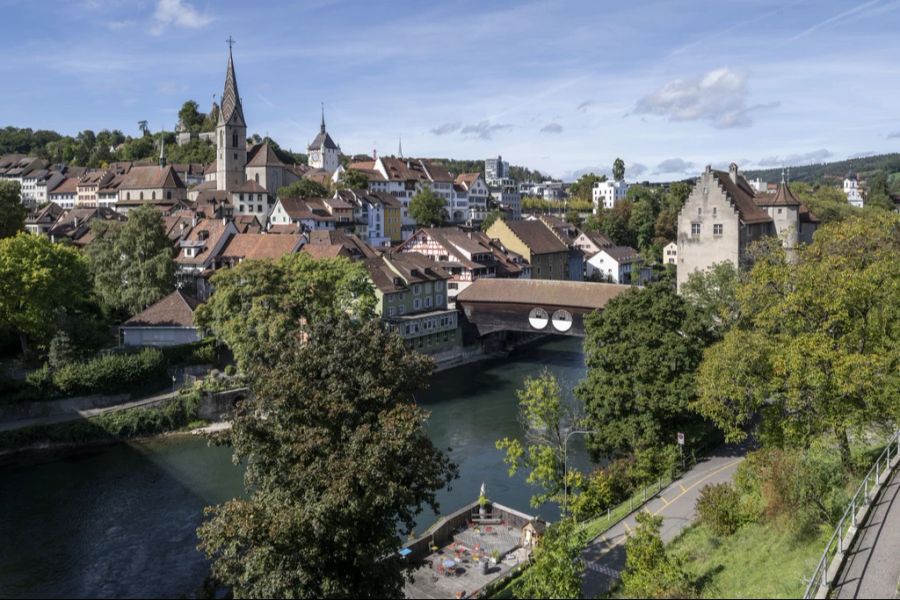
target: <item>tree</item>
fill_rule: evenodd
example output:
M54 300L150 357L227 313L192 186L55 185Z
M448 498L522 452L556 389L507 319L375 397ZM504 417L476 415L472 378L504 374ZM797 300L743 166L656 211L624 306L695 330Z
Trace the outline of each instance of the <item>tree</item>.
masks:
M142 136L146 136L150 135L149 129L148 126L148 121L146 120L141 120L137 122L140 132L141 130Z
M569 186L568 193L570 198L589 201L593 201L593 188L595 183L606 181L606 176L602 175L598 176L593 173L588 173L583 175L575 182Z
M218 271L210 280L215 289L208 302L200 306L194 316L199 327L210 332L231 349L240 367L271 358L266 354L282 340L296 333L306 323L335 315L348 313L364 319L374 315L375 297L372 284L363 265L343 258L315 259L305 253L285 255L277 261L245 261L230 269Z
M494 209L487 215L481 225L481 229L484 233L490 228L497 219L502 219L502 214L498 209Z
M278 340L273 362L252 362L245 367L253 393L235 412L231 437L236 460L245 463L246 498L232 500L206 510L207 520L199 527L200 549L211 559L214 579L231 587L234 597L351 598L401 597L405 575L417 566L396 553L424 505L437 512L436 492L457 476L457 469L431 442L424 426L428 414L414 403L413 395L422 389L433 367L432 359L407 350L401 338L374 319L356 320L343 316L312 321L303 337L296 333Z
M129 213L127 221L123 223L114 221L95 220L91 226L96 238L85 250L93 277L94 288L101 302L109 308L135 314L159 300L174 289L174 277L175 267L171 240L167 237L161 213L150 205L143 205Z
M703 330L692 317L690 306L667 285L652 284L644 289L631 289L610 301L602 312L592 314L585 319L586 334L584 345L588 370L586 378L576 387L576 394L584 403L587 414L586 426L599 432L588 439L595 458L629 454L640 448L652 447L675 438L677 432L698 428L697 417L689 411L689 404L695 396L694 377L706 341Z
M626 598L686 598L693 597L695 593L691 581L678 562L667 554L660 534L662 518L640 510L635 517L638 525L634 533L626 542L626 568L622 575L623 592Z
M45 237L21 232L15 236L0 240L0 327L7 327L15 332L19 337L23 353L27 351L29 342L35 343L43 348L50 340L57 329L69 318L86 310L90 294L90 275L86 262L76 249L52 243Z
M21 201L20 196L20 184L15 181L0 181L0 238L4 238L12 236L23 230L26 217L26 210Z
M612 171L614 180L617 181L623 181L625 176L625 165L624 161L620 158L616 158L613 165Z
M447 220L447 213L445 209L445 203L444 199L437 195L429 186L425 186L414 195L410 202L409 209L409 216L413 218L419 226L425 226L438 227L444 225Z
M628 225L638 249L643 252L648 253L653 242L657 217L657 213L654 207L652 200L643 198L634 203L632 211L629 218Z
M313 180L305 178L301 179L289 185L279 188L277 195L282 198L318 198L325 197L328 193L327 189L321 184Z
M179 122L187 131L192 132L199 131L203 123L205 115L199 112L198 104L192 100L188 100L183 105L178 114L179 118Z
M737 296L748 323L727 333L723 341L708 350L700 371L697 412L711 419L733 439L743 439L752 417L761 413L764 438L770 444L807 447L816 436L832 435L841 448L844 465L850 467L850 431L885 424L900 417L900 345L900 223L900 216L879 212L867 218L853 217L819 228L811 245L799 249L797 262L787 261L779 244L766 247L767 254L758 256L746 282L739 286Z
M74 361L77 357L77 352L68 333L64 330L60 330L52 339L49 346L47 362L51 370L55 371Z
M544 370L538 378L526 378L523 389L518 391L520 423L525 431L526 448L519 439L504 438L496 442L496 447L507 452L504 460L509 466L509 473L511 477L522 468L528 469L527 483L543 487L544 493L532 496L531 505L536 508L549 501L561 502L567 479L570 489L580 478L572 468L567 478L564 469L564 451L565 435L578 423L573 407L564 402L559 382L549 371Z
M538 598L555 599L582 598L581 588L584 564L580 556L586 541L579 533L571 519L564 519L548 528L535 547L532 563L522 576L520 585L516 589L516 597L521 598Z
M339 189L368 189L368 177L360 171L353 169L346 169L340 174L339 185Z
M724 261L714 264L705 270L692 273L682 287L681 294L695 309L694 314L704 322L711 336L715 339L721 339L728 330L738 322L741 317L740 306L737 297L737 290L740 274L732 262Z
M875 208L890 211L894 211L894 203L890 196L890 192L887 175L884 171L879 170L868 177L866 183L867 185L865 203L865 208Z

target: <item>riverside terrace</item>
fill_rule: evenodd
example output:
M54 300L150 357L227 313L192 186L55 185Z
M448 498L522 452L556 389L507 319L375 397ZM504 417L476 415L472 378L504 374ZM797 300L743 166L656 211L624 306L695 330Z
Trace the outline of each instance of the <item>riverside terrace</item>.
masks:
M410 560L425 561L414 573L412 581L406 584L404 591L406 598L466 598L478 596L486 586L505 577L519 565L527 562L537 537L545 529L545 523L537 518L495 503L488 503L483 513L476 501L438 521L432 528L401 551Z

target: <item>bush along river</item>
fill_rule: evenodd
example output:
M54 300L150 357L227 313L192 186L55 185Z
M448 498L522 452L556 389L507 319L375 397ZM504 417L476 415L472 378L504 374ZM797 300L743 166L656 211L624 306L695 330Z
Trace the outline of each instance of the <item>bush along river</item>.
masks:
M62 452L32 452L8 458L0 467L0 597L191 597L201 594L209 563L196 549L196 531L204 507L242 494L242 471L231 462L231 449L211 446L198 436L176 435ZM508 436L521 436L516 393L526 376L536 376L545 367L560 378L563 389L571 389L585 374L580 338L555 338L521 348L507 358L474 363L436 374L417 402L431 413L427 428L436 446L447 451L460 468L460 477L439 494L442 512L450 512L475 499L483 481L490 499L534 515L528 501L535 491L520 474L510 478L495 440ZM581 440L573 440L571 451L576 466L588 466ZM422 532L438 518L428 510L419 517L416 532ZM541 516L554 520L559 510L551 506L540 511Z

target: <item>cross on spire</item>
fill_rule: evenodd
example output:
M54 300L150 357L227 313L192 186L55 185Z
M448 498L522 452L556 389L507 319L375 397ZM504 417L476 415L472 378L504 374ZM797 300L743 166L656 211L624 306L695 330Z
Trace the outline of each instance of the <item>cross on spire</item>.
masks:
M233 44L237 42L229 35L229 37L226 41L229 47L229 51L231 51Z

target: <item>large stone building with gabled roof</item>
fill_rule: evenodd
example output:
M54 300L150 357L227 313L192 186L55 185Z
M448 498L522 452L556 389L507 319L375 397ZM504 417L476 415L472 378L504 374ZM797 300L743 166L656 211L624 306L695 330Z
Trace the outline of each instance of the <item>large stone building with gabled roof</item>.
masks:
M684 204L678 218L677 249L677 283L679 291L693 272L704 270L719 262L729 261L739 268L747 268L749 259L748 249L751 244L767 236L777 236L781 238L790 259L800 243L810 243L819 220L796 198L784 178L774 194L758 193L740 173L736 164L732 163L727 172L714 170L708 165L701 175Z

